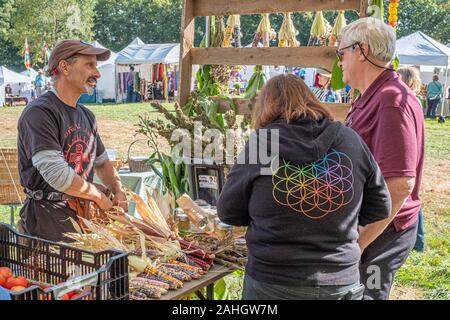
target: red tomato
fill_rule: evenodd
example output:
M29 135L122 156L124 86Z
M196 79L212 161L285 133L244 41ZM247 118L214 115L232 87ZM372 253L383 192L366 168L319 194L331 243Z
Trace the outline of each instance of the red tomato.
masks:
M7 280L8 279L1 274L0 275L0 286L3 286L6 282Z
M6 289L10 289L16 286L21 286L27 288L28 286L28 280L24 277L18 276L20 277L12 277L8 278L4 286Z
M21 291L25 289L26 289L26 287L20 286L15 286L11 288L10 291L15 292Z
M70 295L67 293L63 295L61 299L62 300L70 300Z
M6 267L0 267L0 275L4 275L2 276L7 279L13 276L13 274L10 268Z

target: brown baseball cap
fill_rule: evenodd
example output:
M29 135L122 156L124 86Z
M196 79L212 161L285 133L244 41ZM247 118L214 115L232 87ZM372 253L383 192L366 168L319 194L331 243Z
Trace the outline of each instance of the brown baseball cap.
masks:
M47 76L52 76L54 72L58 67L60 61L67 59L73 56L78 54L89 55L93 55L97 56L97 61L104 61L108 60L111 54L110 50L103 48L97 48L86 42L79 40L63 40L56 45L51 54L49 61L47 72L46 71Z

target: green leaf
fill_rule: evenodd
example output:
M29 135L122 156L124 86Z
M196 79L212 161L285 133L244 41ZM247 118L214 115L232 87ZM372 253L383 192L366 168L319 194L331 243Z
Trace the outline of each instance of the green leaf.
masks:
M340 90L344 88L345 88L346 84L343 81L343 72L340 66L339 65L339 60L336 56L336 59L334 63L332 71L331 82L333 90Z
M230 295L228 290L227 285L224 279L221 279L216 282L215 281L214 290L214 296L215 300L228 300L230 299Z
M393 67L396 71L399 67L399 63L400 63L398 55L397 57L396 55L392 63L393 65Z

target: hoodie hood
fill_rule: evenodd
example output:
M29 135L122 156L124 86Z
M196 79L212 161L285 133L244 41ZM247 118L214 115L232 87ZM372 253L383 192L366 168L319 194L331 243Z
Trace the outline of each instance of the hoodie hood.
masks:
M341 123L323 119L319 121L315 121L308 118L300 118L295 121L288 123L283 119L279 119L260 129L257 130L258 137L263 146L266 146L271 151L271 138L275 133L271 130L278 130L279 138L278 148L280 158L289 161L294 164L299 164L313 162L318 160L324 156L328 151L342 139L341 131L342 127ZM260 133L263 128L268 130L267 136Z

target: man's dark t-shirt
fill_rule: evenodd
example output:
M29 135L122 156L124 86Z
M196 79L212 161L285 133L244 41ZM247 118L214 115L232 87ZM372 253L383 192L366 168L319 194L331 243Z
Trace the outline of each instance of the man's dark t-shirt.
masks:
M92 183L94 172L94 160L104 152L105 148L97 131L96 121L93 113L80 104L75 108L69 106L64 103L52 92L48 92L27 106L24 110L18 122L18 133L19 172L22 186L33 191L41 190L45 193L56 192L43 178L39 172L32 164L32 157L41 151L50 150L62 152L66 161L80 177ZM27 234L55 241L63 240L62 233L75 231L68 217L76 218L75 212L69 208L66 201L35 200L27 198L21 211L21 224Z

